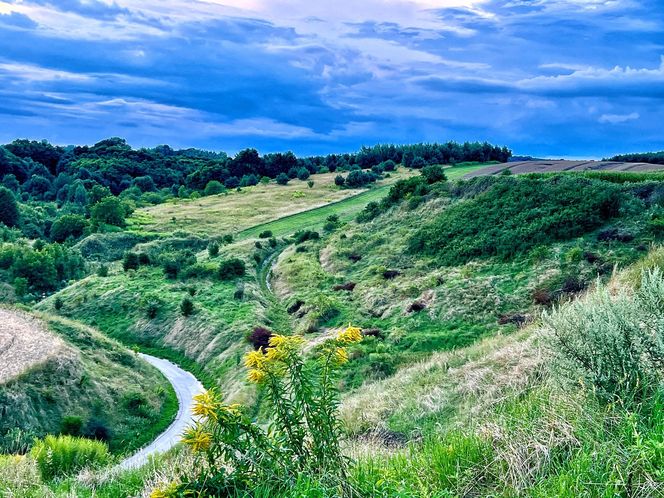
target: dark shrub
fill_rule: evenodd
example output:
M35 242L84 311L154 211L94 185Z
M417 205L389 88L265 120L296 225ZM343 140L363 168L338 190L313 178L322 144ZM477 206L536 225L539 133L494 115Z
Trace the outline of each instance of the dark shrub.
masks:
M108 276L109 272L108 266L104 265L100 265L97 270L97 275L100 277L104 278Z
M208 245L207 251L210 258L214 258L214 257L218 256L220 249L219 243L215 241L211 241Z
M252 332L248 335L247 339L252 345L255 350L258 350L262 348L265 349L269 346L269 340L274 334L269 330L263 327L258 326L254 328Z
M160 306L160 302L156 300L151 300L147 303L146 308L146 313L147 317L151 320L157 317L159 310Z
M111 431L106 422L103 420L97 418L93 418L88 421L84 430L84 436L89 438L94 439L101 441L108 442L111 437Z
M66 416L61 420L60 427L60 434L66 435L77 436L81 436L83 429L83 421L82 417L78 416Z
M412 303L411 303L407 309L407 311L411 313L414 312L419 312L425 309L427 304L421 301L416 301Z
M382 275L384 279L389 280L393 279L401 275L401 272L397 270L385 270Z
M287 313L289 314L293 314L300 310L300 309L305 303L306 302L300 300L296 300L294 303L287 308Z
M62 309L64 304L61 297L57 295L54 301L54 308L57 312L58 311Z
M125 272L134 269L132 270L138 269L140 264L138 255L133 252L127 252L123 259L123 268Z
M246 268L245 264L241 259L233 258L228 260L223 261L219 264L218 275L221 280L230 280L244 276L246 272Z
M254 244L257 249L262 249L263 247L260 241L255 241L255 244Z
M587 284L576 276L570 276L565 279L562 285L561 290L562 292L567 293L574 294L578 293L582 291L586 288Z
M307 250L306 246L297 246L295 252L298 253L303 253L307 252Z
M222 237L223 244L229 244L233 242L233 235L231 234L227 234Z
M277 239L273 237L271 237L268 242L271 248L275 248L277 245Z
M600 231L597 236L597 241L608 241L629 242L634 239L634 235L628 231L617 228L608 228Z
M277 184L282 185L287 185L290 179L288 175L282 172L276 178L276 180Z
M390 172L395 170L396 168L396 163L392 160L388 160L381 163L384 171Z
M180 310L182 315L186 317L190 316L194 311L194 302L189 298L191 297L184 297L180 304Z
M273 232L270 230L264 230L266 231L262 231L259 235L259 238L264 239L270 238L273 237Z
M591 252L587 251L583 253L583 257L588 263L593 264L599 261L601 261L600 260L599 256Z
M437 166L427 166L421 169L421 174L425 179L428 184L432 184L443 181L447 180L443 167L435 165Z
M310 176L310 171L305 168L300 168L297 173L297 178L302 181L303 181L307 180Z
M178 277L181 267L180 261L176 258L172 256L163 259L162 266L165 276L170 279L175 279Z
M293 236L296 244L300 244L306 241L311 240L316 240L320 239L320 235L317 231L306 230L297 232Z
M513 314L507 314L499 316L498 322L500 325L504 325L513 324L520 327L529 322L530 318L527 314L515 313Z
M337 175L335 178L335 185L340 186L344 186L345 182L345 178L341 175Z
M363 329L362 331L362 335L366 337L374 337L380 339L385 339L385 335L380 329L376 328L371 328L369 329Z
M76 239L80 238L89 226L88 222L82 215L68 214L60 217L53 222L50 229L50 236L53 241L59 242L63 242L69 238Z
M195 278L203 279L206 278L212 278L215 273L215 269L207 264L201 263L196 263L186 267L182 270L181 274L184 279Z
M152 263L148 254L144 252L142 252L138 254L139 265L149 265Z
M552 292L547 289L543 288L536 288L532 293L532 299L535 304L542 305L549 305L555 300L555 296Z
M358 254L354 253L352 253L348 255L348 259L353 262L359 262L361 259L362 261L362 256Z
M245 291L244 284L243 282L239 282L236 284L236 288L234 292L234 299L239 301L243 300Z
M336 291L347 291L352 292L356 286L357 284L354 282L347 282L347 283L335 285L333 286L333 290Z

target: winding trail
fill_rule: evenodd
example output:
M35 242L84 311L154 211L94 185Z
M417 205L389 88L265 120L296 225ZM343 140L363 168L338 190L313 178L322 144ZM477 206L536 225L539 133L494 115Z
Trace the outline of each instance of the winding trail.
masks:
M180 440L185 429L195 421L191 411L193 404L193 397L204 391L203 385L190 373L185 371L170 361L140 353L140 357L161 371L162 373L172 385L176 393L179 406L178 412L172 424L150 444L120 463L118 467L122 469L137 468L147 463L150 456L165 452L174 447Z

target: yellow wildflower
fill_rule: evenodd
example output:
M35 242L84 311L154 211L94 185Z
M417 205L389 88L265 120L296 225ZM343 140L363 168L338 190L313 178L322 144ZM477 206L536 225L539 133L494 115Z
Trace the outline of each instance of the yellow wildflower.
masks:
M335 358L338 364L344 364L348 362L348 354L345 348L339 347L335 349Z
M285 356L285 351L284 353L283 348L271 347L273 348L268 348L266 354L267 361L278 361L282 360Z
M211 434L204 430L202 426L198 425L197 426L188 428L184 433L182 441L191 447L194 452L204 451L210 447L212 440Z
M270 337L269 342L270 347L275 348L281 347L287 343L288 339L286 336L282 335L274 335Z
M195 404L192 409L194 415L202 417L217 419L217 411L222 405L217 396L213 391L206 391L202 393L194 396Z
M360 328L349 325L349 327L343 331L340 332L337 336L337 341L345 344L349 344L359 342L362 340L362 336Z
M244 360L245 365L247 368L260 369L263 365L265 361L265 355L260 351L251 351L245 355Z
M158 488L152 491L149 498L173 498L177 496L177 485L174 483L170 483L166 488L160 489Z
M248 377L249 381L255 383L261 383L264 379L266 375L264 371L256 369L251 369L249 372Z

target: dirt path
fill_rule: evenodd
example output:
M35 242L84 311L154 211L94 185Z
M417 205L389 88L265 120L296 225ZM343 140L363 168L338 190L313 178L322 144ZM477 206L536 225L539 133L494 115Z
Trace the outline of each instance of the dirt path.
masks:
M179 409L175 419L168 429L159 436L150 444L120 463L119 468L126 469L139 467L147 463L150 456L165 452L174 447L180 440L185 429L195 421L191 411L193 404L193 397L204 390L202 384L190 373L185 371L170 361L139 353L140 357L161 371L174 388L178 399Z
M67 348L62 340L49 332L40 320L20 311L0 308L0 385L18 376L25 371L36 365L44 362L59 355Z

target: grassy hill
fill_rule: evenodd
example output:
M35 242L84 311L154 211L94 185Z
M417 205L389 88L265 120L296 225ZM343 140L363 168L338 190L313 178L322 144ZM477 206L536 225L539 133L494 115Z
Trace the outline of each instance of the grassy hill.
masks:
M23 372L0 382L0 439L3 451L16 452L23 451L32 444L32 437L40 437L46 434L68 433L98 438L107 441L112 451L124 454L142 446L167 426L177 412L177 402L172 388L159 372L138 358L130 351L92 329L62 318L39 313L36 318L22 311L6 311L12 315L17 327L25 325L21 332L25 334L28 328L37 328L41 336L32 339L43 343L47 339L53 354L47 354L39 361L33 361Z

